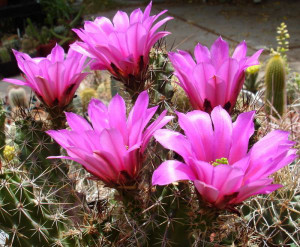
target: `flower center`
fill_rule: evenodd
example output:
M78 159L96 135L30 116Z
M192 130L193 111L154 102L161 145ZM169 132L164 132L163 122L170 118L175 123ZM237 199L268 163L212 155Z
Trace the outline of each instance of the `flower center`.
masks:
M217 166L223 164L228 165L229 163L227 158L219 158L221 159L216 159L216 161L210 163L214 166Z

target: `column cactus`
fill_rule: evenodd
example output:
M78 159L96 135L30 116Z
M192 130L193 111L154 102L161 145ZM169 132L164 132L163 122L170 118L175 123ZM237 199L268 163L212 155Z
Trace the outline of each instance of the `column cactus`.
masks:
M266 86L265 97L267 108L267 112L271 112L275 116L282 116L286 109L286 92L285 69L285 64L283 58L277 54L272 57L269 61L267 65L265 77L265 82ZM270 103L278 113L271 110Z

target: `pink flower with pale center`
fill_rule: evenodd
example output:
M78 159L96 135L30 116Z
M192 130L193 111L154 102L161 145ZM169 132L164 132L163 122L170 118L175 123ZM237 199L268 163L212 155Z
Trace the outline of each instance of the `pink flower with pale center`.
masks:
M246 199L257 194L267 194L281 187L281 184L272 184L272 180L269 176L281 168L289 164L296 159L296 150L291 148L295 143L288 140L288 132L277 130L271 132L254 144L252 148L248 151L249 138L254 134L254 111L240 114L233 124L230 116L227 111L220 106L213 108L211 115L205 112L197 110L185 114L181 113L177 113L179 120L179 124L184 131L185 135L167 129L157 130L154 135L155 139L166 148L174 151L182 157L184 162L173 160L168 160L162 163L154 172L152 179L152 185L165 185L176 181L185 180L192 180L197 190L204 200L218 208L225 208L242 202Z
M79 52L88 56L94 60L90 67L95 70L107 70L116 78L126 83L133 78L137 80L142 80L145 72L148 66L149 56L150 49L159 39L171 33L164 31L156 32L162 25L172 18L168 17L154 24L154 23L166 10L159 13L158 15L150 16L152 1L143 12L139 9L135 9L129 16L124 11L118 11L114 17L112 23L107 17L98 17L93 21L86 21L83 29L73 29L83 42L77 42L71 46Z
M250 57L246 56L247 50L247 46L245 41L239 44L233 53L232 57L229 56L229 47L226 41L225 41L220 37L215 41L210 50L199 43L195 48L194 52L196 61L192 57L189 53L184 51L172 52L169 53L169 57L175 69L175 74L179 80L179 85L183 88L190 100L191 104L194 109L209 112L215 107L220 105L230 113L235 105L238 95L242 88L245 78L245 71L248 67L259 64L258 58L263 50L260 50Z
M68 53L64 59L64 49L58 45L56 45L47 57L40 57L32 58L27 54L13 50L15 56L20 70L24 73L24 81L21 80L5 78L4 81L18 85L22 85L30 87L41 101L49 107L53 107L58 106L62 108L70 104L81 81L85 78L88 73L82 73L85 66L86 57L81 54L69 49Z
M126 107L123 98L116 94L107 107L99 100L93 99L88 106L88 113L91 124L82 117L73 113L66 113L66 117L71 130L64 129L56 131L54 129L46 132L67 151L68 156L49 157L73 160L79 163L97 179L101 180L110 186L121 185L128 185L134 183L141 169L143 158L143 154L154 132L168 123L174 117L166 116L166 110L151 124L146 128L147 125L154 115L158 107L148 108L149 101L149 97L146 90L139 95L135 104L129 114L126 121Z

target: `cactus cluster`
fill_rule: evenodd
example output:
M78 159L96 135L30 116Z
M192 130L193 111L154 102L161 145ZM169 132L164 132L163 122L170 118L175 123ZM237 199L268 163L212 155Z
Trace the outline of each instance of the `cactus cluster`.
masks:
M166 49L160 43L148 50L149 60L137 53L139 29L144 30L139 22L133 38L137 38L134 48L135 61L131 55L123 60L123 54L113 62L119 62L119 68L107 58L105 62L114 78L118 79L118 83L103 82L97 89L93 85L79 92L81 100L76 106L72 101L75 94L74 84L62 91L64 79L59 72L36 76L33 84L43 86L35 91L42 104L28 109L30 104L20 104L13 99L23 97L22 89L9 96L17 110L9 119L15 127L15 132L10 141L6 140L5 125L5 112L0 108L0 228L7 236L5 246L14 247L91 247L170 246L174 247L219 246L299 246L299 215L300 209L298 188L252 198L249 196L266 193L281 187L277 184L272 184L271 174L295 159L296 152L288 138L288 133L275 131L258 144L259 128L265 121L255 119L255 112L244 112L237 117L229 109L234 107L235 99L214 107L224 95L225 90L222 86L230 88L230 82L214 76L198 81L196 77L213 68L209 64L198 66L187 52L180 51L177 59L190 60L191 64L185 60L187 71L182 73L189 84L190 65L195 64L194 91L181 89L177 83L180 79L180 74L175 72ZM266 74L266 102L273 105L279 115L285 112L285 63L279 55L275 55L268 64ZM199 44L194 51L198 61L209 60L214 56L219 57L227 52L227 44L220 37L212 47L219 47L208 56L207 50ZM54 60L50 72L62 65L62 69L66 75L76 68L66 69L75 62L63 60L63 53L57 46L49 57ZM258 67L250 67L247 72L249 76L249 91L256 92ZM202 99L204 108L188 112L191 108L189 92ZM87 106L91 98L108 94L120 93L108 103L94 100ZM58 88L47 87L54 81L44 81L51 75ZM99 46L97 52L105 51L107 56L116 50L108 51ZM93 68L102 68L104 64L93 61ZM121 99L124 94L129 95L131 104ZM28 66L34 63L26 61L24 53L21 62ZM59 35L67 30L61 27L54 31ZM74 80L85 76L78 71ZM149 18L150 4L143 20ZM34 28L30 24L28 29L37 35ZM117 18L124 18L123 12L118 12ZM129 69L137 61L136 71ZM84 110L80 114L73 113L79 108ZM245 50L245 42L237 50ZM31 79L31 74L26 76L27 84ZM206 82L205 87L198 87L200 83ZM36 117L41 112L44 117ZM45 65L36 64L34 68ZM161 38L168 33L161 33ZM177 113L177 118L170 114Z

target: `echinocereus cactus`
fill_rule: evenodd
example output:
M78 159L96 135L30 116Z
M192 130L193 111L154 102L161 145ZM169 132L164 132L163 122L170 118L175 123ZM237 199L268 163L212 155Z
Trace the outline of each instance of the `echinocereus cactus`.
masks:
M248 147L249 139L254 132L254 112L241 113L233 124L228 112L219 106L212 110L211 116L207 113L198 110L190 112L186 114L181 113L177 113L179 120L179 124L185 133L185 136L177 132L165 129L156 131L154 135L157 141L165 147L174 151L183 157L184 163L176 160L170 160L166 161L153 173L152 183L155 185L164 185L181 180L192 180L197 190L204 200L218 208L230 208L235 205L256 194L264 194L269 193L281 187L279 184L272 184L272 179L268 176L292 162L296 157L296 150L291 148L295 143L288 140L288 132L280 131L273 131L259 141L248 151Z
M196 62L193 59L191 55L187 52L179 50L178 52L170 52L169 57L175 69L175 74L179 80L179 85L184 89L190 100L192 107L196 110L211 112L214 107L220 105L229 112L231 112L236 102L239 93L242 88L245 78L245 71L248 67L259 64L258 58L263 50L260 50L250 57L246 57L247 46L245 41L239 44L230 58L229 53L229 47L226 41L225 41L220 37L215 41L210 50L206 47L201 45L200 43L196 46L194 51Z
M265 77L265 84L266 88L265 93L266 108L267 112L272 114L277 117L281 116L285 113L286 109L287 96L286 95L285 63L283 58L279 55L274 55L269 61L267 65ZM274 107L275 111L271 109L270 105Z
M156 32L162 25L172 18L168 17L158 22L154 26L154 23L166 10L159 13L158 15L150 16L152 1L143 12L139 9L134 10L128 18L127 12L118 11L113 19L113 23L108 19L104 17L98 17L94 22L86 21L83 29L73 29L83 42L77 42L71 46L72 48L92 58L91 68L97 70L108 70L114 77L123 82L127 90L131 90L135 94L144 90L144 82L149 60L149 52L153 45L161 38L170 33L165 31Z
M144 151L154 132L168 123L173 117L164 115L168 112L164 111L148 128L145 128L157 110L157 107L148 108L149 98L147 92L145 91L138 96L136 103L129 114L127 121L126 118L126 108L124 100L118 95L114 96L107 108L100 100L93 99L88 106L88 113L92 126L80 116L73 113L66 113L66 117L71 130L48 131L47 133L63 147L67 150L68 156L60 156L51 158L60 158L72 160L82 164L84 168L96 178L101 180L110 186L126 186L134 183L140 171L142 163Z
M24 73L24 77L25 81L14 79L4 79L4 81L18 85L29 86L35 93L40 100L49 108L56 107L63 108L70 104L81 81L86 77L87 73L81 73L85 66L86 57L78 53L71 49L70 48L67 55L64 59L64 50L58 45L56 45L47 57L42 57L32 58L27 54L13 50L20 70Z

